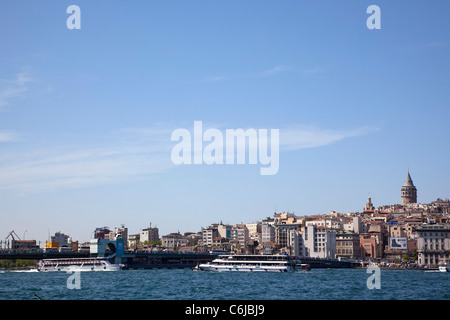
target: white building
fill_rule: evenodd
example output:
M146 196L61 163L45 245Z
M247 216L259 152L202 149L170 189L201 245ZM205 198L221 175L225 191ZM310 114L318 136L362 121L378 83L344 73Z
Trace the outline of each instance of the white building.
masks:
M208 226L208 227L202 229L202 237L203 245L210 246L212 245L214 238L218 237L219 235L218 229L216 227L212 226Z
M350 232L353 232L358 234L368 232L368 227L366 223L365 225L362 221L361 217L357 216L356 216L352 218L352 220L343 224L343 228L342 230Z
M143 229L141 230L139 240L141 242L155 242L159 241L159 229L155 227L152 228L151 225L149 228Z
M440 261L445 261L450 262L450 225L436 224L431 224L429 225L424 225L416 227L416 231L418 235L417 245L418 259L418 265L438 265Z
M161 237L162 246L168 249L175 249L182 246L186 246L188 239L184 236L179 233L171 233L167 235Z
M341 220L337 218L324 218L322 219L317 219L309 221L306 221L306 227L311 226L324 227L334 229L342 230L343 228L343 224Z
M228 238L228 240L231 236L232 225L224 225L221 220L221 222L217 225L216 229L217 228L218 235L219 237Z
M245 225L249 232L249 234L261 233L261 224L257 222L252 222L254 223L249 223L245 224Z
M274 243L275 241L275 229L273 225L269 224L262 224L261 227L261 242L264 243Z
M317 258L336 258L336 234L333 229L320 226L311 225L303 228L303 231L290 230L290 239L289 239L293 255Z

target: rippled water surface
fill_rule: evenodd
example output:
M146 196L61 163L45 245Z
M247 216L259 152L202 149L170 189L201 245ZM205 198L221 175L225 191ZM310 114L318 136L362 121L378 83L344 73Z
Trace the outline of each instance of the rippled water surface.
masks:
M277 300L335 299L356 300L366 299L375 300L411 300L424 299L429 300L450 299L450 273L430 272L414 270L380 270L380 289L368 289L366 280L373 275L364 269L313 269L309 272L287 273L255 273L225 272L219 273L195 271L188 269L173 270L169 269L156 269L152 270L130 270L115 272L82 272L79 279L80 289L68 289L67 283L71 274L60 272L39 273L35 272L0 272L0 300L34 300L39 298L54 300L110 300L114 299L129 300L196 300Z

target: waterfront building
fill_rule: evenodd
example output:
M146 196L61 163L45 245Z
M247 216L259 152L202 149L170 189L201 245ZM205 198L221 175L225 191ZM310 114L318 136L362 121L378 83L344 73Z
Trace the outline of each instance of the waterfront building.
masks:
M413 183L413 182L409 173L409 168L408 171L406 179L403 186L402 185L401 191L402 205L405 206L408 204L413 203L417 203L417 190Z
M413 256L417 247L417 240L411 239L404 237L390 237L388 243L385 247L384 254L384 258L389 260L395 259L400 260L406 255Z
M436 224L424 225L416 227L416 231L418 235L417 243L418 261L418 265L427 265L436 266L441 261L450 261L450 224Z
M38 250L39 248L40 247L36 244L36 240L18 240L15 239L11 240L11 249L14 250L22 251L29 250Z
M360 239L359 235L353 232L347 231L336 231L336 257L347 258L360 258L361 254L360 243Z
M379 259L383 258L383 235L379 232L369 232L360 234L360 240L361 256L362 258Z

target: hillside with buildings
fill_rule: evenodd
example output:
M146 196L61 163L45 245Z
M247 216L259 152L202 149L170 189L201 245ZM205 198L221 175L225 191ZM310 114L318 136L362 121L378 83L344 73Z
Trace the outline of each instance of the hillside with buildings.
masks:
M93 234L94 238L114 240L120 238L125 240L127 250L133 252L143 251L148 252L220 252L256 254L271 254L284 253L292 255L312 258L351 259L380 262L409 261L421 266L435 266L441 261L450 259L450 222L449 217L450 201L439 199L430 203L417 203L417 190L408 171L405 182L401 189L401 204L384 205L375 207L370 196L360 212L341 213L332 211L326 214L305 216L301 216L291 212L274 213L272 217L267 217L255 222L232 224L224 224L220 221L203 228L199 231L183 233L176 232L160 236L158 228L150 226L130 235L125 225L111 230L107 227L96 228ZM44 250L89 250L89 243L80 244L61 232L57 232L45 245ZM13 237L12 242L4 242L3 246L15 250L36 250L40 247L31 240L24 241Z

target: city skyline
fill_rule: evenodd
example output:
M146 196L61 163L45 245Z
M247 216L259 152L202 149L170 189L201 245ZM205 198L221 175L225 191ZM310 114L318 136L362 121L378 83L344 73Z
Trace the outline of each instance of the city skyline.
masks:
M252 221L229 222L223 223L223 218L217 221L213 221L193 230L185 230L181 233L179 227L176 232L175 229L165 226L164 225L162 230L171 230L159 235L161 236L179 233L179 234L188 233L200 233L205 226L207 228L214 224L233 225L259 223L263 220L268 218L271 219L272 214L283 214L281 213L293 214L297 217L317 216L326 215L334 211L334 210L326 212L310 215L294 214L296 212L284 211L276 211L271 213L271 214ZM387 206L400 206L405 207L409 204L420 204L420 202L408 201L405 204L404 199L408 199L411 195L404 194L404 190L405 186L412 187L416 190L416 198L417 196L417 191L411 177L408 169L407 175L404 183L401 189L401 203L384 204L382 205L374 206L371 201L371 197L369 196L366 204L362 210L339 212L335 213L347 215L355 213L360 214L368 213L365 210L376 211L380 210L380 207ZM159 230L157 223L152 226L152 221L146 226L139 227L139 230L129 230L125 223L121 224L121 226L107 226L109 225L96 226L92 228L91 236L81 241L80 243L87 243L91 239L97 237L93 234L99 229L108 228L112 233L116 229L126 228L128 236L141 233L149 228L155 228ZM64 234L64 232L60 230L50 233L50 229L48 229L48 239L44 240L37 240L38 246L43 247L46 241L50 241L50 238L59 233ZM65 234L70 238L74 241L79 241L79 239L75 239L69 234ZM25 240L25 235L28 230L24 230L22 241ZM12 232L19 236L13 229ZM382 207L380 211L385 211ZM37 239L28 239L32 241Z
M87 240L95 228L106 225L112 228L125 224L133 234L151 223L160 227L160 234L194 231L221 220L225 223L251 222L284 210L302 215L361 211L370 195L375 206L401 203L401 190L408 168L417 190L417 201L423 203L449 198L450 180L448 143L450 47L447 14L450 4L444 1L430 3L377 1L360 3L324 1L320 3L308 1L225 3L214 1L128 4L79 0L75 2L61 1L56 4L20 1L1 3L0 32L5 44L0 60L0 207L1 216L0 235L4 237L12 230L28 239L47 240L49 233L60 231L82 241ZM204 127L224 131L229 128L280 129L279 171L274 175L260 176L260 165L175 165L171 159L171 150L176 144L170 136L178 128L193 130L194 121L202 121ZM67 29L67 8L75 3L81 9L81 30ZM366 24L368 7L374 4L381 8L381 29L369 30Z

